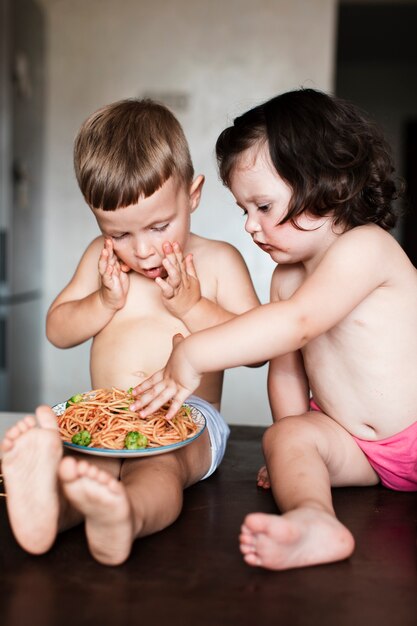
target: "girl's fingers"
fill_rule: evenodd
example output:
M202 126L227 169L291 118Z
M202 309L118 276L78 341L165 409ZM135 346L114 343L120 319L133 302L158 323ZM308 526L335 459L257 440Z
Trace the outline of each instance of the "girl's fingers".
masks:
M180 391L172 398L170 407L166 415L166 419L173 419L178 411L179 411L184 402L189 395L189 393L184 391Z
M142 417L147 417L159 409L170 400L174 395L174 390L166 386L164 382L156 384L153 389L144 393L140 401L141 406L139 409L139 415ZM166 418L173 417L168 415L170 411L166 414Z
M137 385L137 386L133 388L132 393L133 396L140 396L144 392L153 387L155 383L162 381L164 373L164 369L161 369L145 380Z

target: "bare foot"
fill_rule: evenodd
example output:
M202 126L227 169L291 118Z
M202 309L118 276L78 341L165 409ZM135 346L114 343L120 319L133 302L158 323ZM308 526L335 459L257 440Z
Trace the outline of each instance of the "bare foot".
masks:
M332 515L322 510L311 508L301 508L288 512L282 516L259 513L254 513L247 516L241 529L240 542L240 548L248 565L264 567L268 569L280 570L313 565L341 560L350 556L354 548L354 540L350 532Z
M66 457L61 462L58 473L64 493L72 505L85 516L86 534L90 550L93 556L100 562L107 565L118 565L125 561L129 555L135 535L133 516L132 510L123 485L109 474L84 460L77 460L72 457Z
M258 472L257 479L257 486L262 488L265 489L270 489L271 486L268 472L266 466L262 466L259 470Z
M57 532L59 509L59 501L57 483L57 468L62 455L62 445L55 414L49 406L40 406L36 411L36 421L34 416L26 416L7 431L1 445L3 454L2 467L7 496L6 501L10 523L16 539L25 550L34 554L41 554L47 551L54 542Z

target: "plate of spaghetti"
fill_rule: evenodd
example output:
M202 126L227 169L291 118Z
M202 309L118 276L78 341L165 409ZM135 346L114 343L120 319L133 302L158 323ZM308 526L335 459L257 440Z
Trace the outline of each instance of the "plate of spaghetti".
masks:
M128 408L134 400L130 389L126 391L115 388L97 389L73 396L68 401L55 405L53 409L56 415L64 446L75 451L100 456L126 458L163 454L187 445L200 436L206 427L205 417L198 409L190 405L184 404L173 418L168 421L165 417L169 405L166 405L150 416L143 418Z

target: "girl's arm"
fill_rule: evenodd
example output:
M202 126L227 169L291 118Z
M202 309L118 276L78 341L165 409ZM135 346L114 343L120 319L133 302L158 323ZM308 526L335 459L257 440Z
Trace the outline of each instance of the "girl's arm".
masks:
M99 237L90 244L83 256L71 281L58 296L51 305L47 314L46 327L46 333L49 340L57 347L66 348L75 346L93 337L109 323L117 311L124 306L128 289L128 276L114 255L111 244L107 242L103 245L103 238Z
M140 412L145 417L172 398L172 402L167 417L172 417L180 407L182 403L197 387L203 373L269 360L298 350L314 338L336 326L374 290L384 283L389 272L389 263L386 242L387 233L373 226L364 226L352 230L341 236L328 250L315 270L289 300L262 305L215 327L191 335L177 344L165 369L157 373L136 388L136 393L144 393L134 404L134 410L146 408Z
M269 363L268 380L268 397L274 422L289 415L296 415L304 413L309 410L309 385L304 366L303 358L300 350L270 359ZM290 298L305 278L305 273L300 265L294 266L277 266L274 271L271 283L270 302L279 302Z

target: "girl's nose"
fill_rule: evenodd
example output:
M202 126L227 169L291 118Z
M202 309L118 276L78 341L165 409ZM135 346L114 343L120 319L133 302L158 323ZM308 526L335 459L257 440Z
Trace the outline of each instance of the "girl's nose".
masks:
M258 231L260 231L260 226L256 219L252 216L248 215L245 224L245 230L251 235Z

